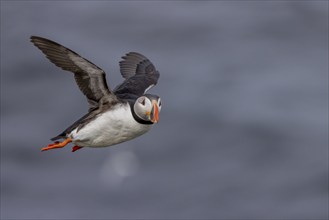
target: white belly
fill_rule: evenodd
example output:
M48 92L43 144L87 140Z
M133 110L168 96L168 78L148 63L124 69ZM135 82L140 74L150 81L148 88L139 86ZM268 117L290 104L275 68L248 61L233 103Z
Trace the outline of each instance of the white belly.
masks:
M71 138L73 143L79 146L84 147L104 147L113 145L130 140L143 134L150 130L152 125L147 125L136 122L132 115L129 104L122 104L117 107L106 112L98 116L97 118L86 125L77 132L77 129L73 130L69 135Z

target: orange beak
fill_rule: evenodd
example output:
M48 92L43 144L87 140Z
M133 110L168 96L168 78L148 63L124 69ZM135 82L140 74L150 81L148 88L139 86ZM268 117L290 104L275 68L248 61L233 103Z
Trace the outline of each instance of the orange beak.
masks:
M157 123L159 120L159 110L157 105L158 104L154 102L153 105L153 107L151 113L151 119L152 123Z

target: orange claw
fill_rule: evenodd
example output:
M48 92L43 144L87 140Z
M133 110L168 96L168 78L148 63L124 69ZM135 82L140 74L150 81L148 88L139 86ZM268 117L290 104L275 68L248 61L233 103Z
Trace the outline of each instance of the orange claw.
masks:
M68 144L68 143L72 142L72 139L70 138L65 139L63 142L56 142L52 144L50 144L46 147L42 148L41 151L45 151L57 148L62 148Z
M73 147L72 148L72 152L74 152L84 147L76 146L75 146Z

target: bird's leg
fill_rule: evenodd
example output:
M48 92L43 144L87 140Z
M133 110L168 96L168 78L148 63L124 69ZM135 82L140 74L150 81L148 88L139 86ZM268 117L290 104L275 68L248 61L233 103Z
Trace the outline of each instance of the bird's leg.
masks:
M59 141L55 141L53 144L49 144L48 147L53 146L60 143Z
M68 143L72 142L72 139L70 138L65 139L63 142L56 142L52 144L50 144L46 147L42 148L41 151L45 151L57 148L62 148L68 144Z
M75 146L73 147L72 148L72 152L74 152L84 147L76 146Z

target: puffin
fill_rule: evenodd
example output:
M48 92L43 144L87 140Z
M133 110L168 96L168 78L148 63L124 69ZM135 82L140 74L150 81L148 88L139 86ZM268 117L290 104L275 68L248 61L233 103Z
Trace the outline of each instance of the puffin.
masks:
M120 71L124 81L112 90L107 84L106 79L106 74L102 69L73 51L51 40L37 36L31 36L30 39L33 44L42 51L49 60L57 66L74 74L74 78L81 92L86 96L89 108L87 113L67 128L61 133L51 139L52 143L40 150L43 151L65 147L68 143L73 143L72 153L84 147L97 148L105 147L115 145L133 139L146 133L159 121L159 115L162 105L160 97L156 95L145 93L151 88L156 85L160 75L150 60L142 54L135 52L130 52L125 55L119 63Z

